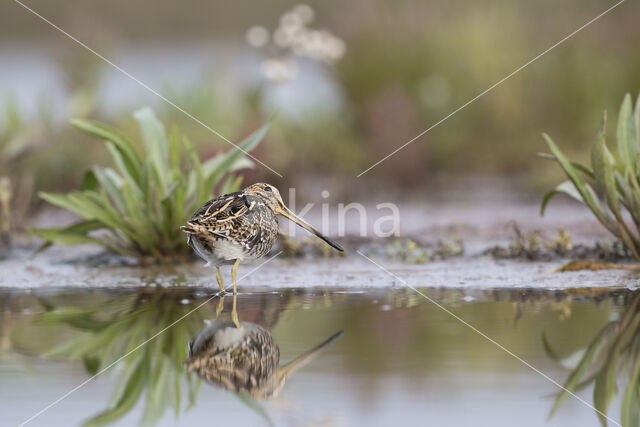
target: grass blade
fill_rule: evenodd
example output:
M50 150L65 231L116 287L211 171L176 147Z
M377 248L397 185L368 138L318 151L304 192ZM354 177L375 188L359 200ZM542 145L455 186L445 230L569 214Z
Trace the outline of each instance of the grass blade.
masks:
M623 100L620 110L618 118L617 136L618 150L619 155L626 167L634 168L635 160L638 154L638 145L634 119L632 111L632 100L630 94L626 94Z
M582 377L585 373L597 351L600 346L602 340L610 330L610 324L601 330L587 348L577 367L573 371L563 386L563 391L558 396L547 418L551 418L563 402L569 395L568 391L574 392Z
M586 167L579 163L571 161L571 164L575 169L584 174L588 177L593 179L594 177L593 171L592 171ZM557 157L553 155L548 153L537 153L537 156L544 159L557 161Z
M633 368L632 373L622 398L621 405L621 424L624 426L637 426L639 423L639 408L638 391L640 380L640 360L637 353L633 359Z
M617 235L618 234L616 229L600 208L599 204L593 196L593 193L588 190L585 183L579 175L576 170L552 140L547 134L543 134L544 137L552 152L557 159L562 168L570 179L584 201L598 219L608 230ZM597 171L593 172L597 177Z
M143 357L137 357L132 367L132 371L126 380L121 396L117 401L114 407L108 409L86 421L82 426L86 427L101 426L105 424L113 422L123 417L136 404L144 389L143 384L145 380L145 367L142 361Z
M597 136L592 153L592 159L596 180L603 185L606 196L607 203L610 209L617 221L618 227L617 235L622 239L625 244L638 260L640 256L638 253L637 242L631 237L632 235L620 211L619 197L616 185L613 166L608 157L604 135L601 131Z
M578 201L584 203L584 200L580 194L577 190L574 184L570 181L565 181L560 184L553 190L545 194L542 201L540 209L540 215L543 216L547 205L551 198L557 194L561 192L566 194ZM585 186L589 186L586 183Z
M85 220L66 227L48 228L34 228L28 229L31 233L46 240L50 244L54 244L70 245L91 243L94 244L102 244L102 240L88 236L88 233L92 231L104 228L104 224L102 222L95 220Z
M140 177L139 173L142 163L138 154L130 140L118 131L104 124L98 122L81 119L73 119L71 124L84 132L97 137L102 140L112 142L117 149L121 152L124 164L127 170L133 179L138 182Z
M222 156L218 156L204 163L202 167L205 177L212 179L216 181L221 178L223 174L230 170L239 159L247 153L251 152L265 136L270 124L266 123L242 141L237 144L238 148L234 148L227 152Z

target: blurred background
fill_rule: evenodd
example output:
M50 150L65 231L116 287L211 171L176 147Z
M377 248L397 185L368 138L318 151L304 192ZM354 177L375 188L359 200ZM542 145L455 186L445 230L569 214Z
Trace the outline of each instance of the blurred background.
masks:
M411 240L362 250L369 255L417 264L455 256L489 254L497 258L531 259L543 247L562 257L572 247L566 229L551 237L524 233L542 225L537 209L544 193L566 178L556 163L535 156L547 147L540 134L546 131L570 158L586 162L604 111L609 111L609 145L614 145L616 115L624 94L640 92L640 3L628 0L359 178L365 170L615 4L605 0L481 0L326 1L303 4L296 1L200 0L170 1L22 0L33 12L14 1L0 2L0 242L10 215L16 227L62 225L70 220L36 197L39 191L64 192L79 188L86 170L93 165L112 165L105 145L68 124L73 117L104 121L143 145L132 112L149 105L166 126L176 125L191 140L203 160L232 147L207 126L236 143L269 120L269 133L252 154L284 177L258 164L247 175L244 182L265 181L278 186L287 201L288 187L295 187L298 211L306 202L398 202L402 207L401 235L426 240L462 238L424 248ZM332 391L348 425L368 421L392 422L411 405L444 420L457 415L466 426L487 413L495 424L513 425L513 419L541 426L553 401L554 386L411 292L288 296L267 292L255 304L244 294L240 318L261 323L257 313L274 312L273 330L286 358L306 348L297 331L316 328L319 339L345 328L344 338L286 396L310 396L297 409L319 411L317 403ZM545 330L562 358L584 348L593 334L629 306L630 297L592 295L524 294L520 287L513 291L429 294L560 382L569 372L550 357L543 341ZM65 325L36 323L46 297L5 291L0 297L0 354L12 357L3 371L9 385L0 399L17 407L5 412L14 417L32 413L86 377L85 367L22 357L43 354L51 344L79 334ZM16 257L1 270L9 281L31 287L51 280L67 287L70 277L88 287L101 285L92 270L86 278L74 263L110 266L102 257L90 261L82 248L41 262ZM524 277L536 287L565 280L540 281L548 267L507 270L504 263L469 263L467 257L457 264L436 264L420 283L434 285L441 273L455 270L457 286ZM371 286L365 269L355 263L353 277L334 267L302 265L295 273L277 274L292 288L308 276L322 284L344 274L347 284ZM68 426L69 412L81 420L103 408L105 392L117 383L107 379L76 395L88 405L81 411L58 406L46 421ZM587 209L555 210L554 225L584 234L600 230ZM49 299L89 313L113 295L91 293L74 296L62 294ZM575 400L551 422L559 425L597 423L596 417ZM241 410L228 411L229 396L209 394L202 400L221 409L200 404L199 421L217 412L236 417ZM203 299L205 294L173 297L165 313L177 316ZM123 266L116 263L108 286L132 285L115 273ZM498 227L509 251L492 248ZM35 15L34 11L78 40L84 47ZM318 203L308 221L321 225ZM637 276L622 277L622 283L637 286ZM620 277L598 275L599 285ZM170 323L150 317L153 327ZM192 332L203 326L193 318Z
M303 5L293 2L154 1L68 1L62 5L44 0L28 0L28 6L230 140L238 141L271 117L275 117L267 138L253 154L285 177L281 179L259 164L247 180L265 180L283 187L313 185L331 189L336 197L354 198L382 192L401 197L471 181L477 186L489 185L480 176L502 179L521 192L536 198L562 178L559 167L534 155L546 148L540 134L547 131L568 154L579 160L586 157L605 108L613 118L624 93L640 91L640 56L635 55L640 30L637 24L640 3L626 2L360 178L356 175L614 4L597 0L537 1L487 0L476 2L454 0L377 2L358 0L348 2L326 1ZM35 202L34 190L62 191L77 188L84 171L92 164L110 163L104 146L69 126L69 119L80 116L105 121L138 138L131 113L144 105L151 105L165 124L176 124L195 144L204 158L231 147L208 130L13 1L0 4L0 166L15 178L25 205Z

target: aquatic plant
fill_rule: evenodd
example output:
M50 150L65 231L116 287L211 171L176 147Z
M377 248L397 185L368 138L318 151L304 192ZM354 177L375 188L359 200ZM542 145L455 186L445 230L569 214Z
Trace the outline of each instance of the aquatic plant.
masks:
M420 264L437 260L445 260L454 257L464 255L464 245L462 240L443 241L438 240L436 244L424 246L410 239L395 240L385 246L386 255L391 258L403 262L415 264Z
M556 235L553 235L549 238L545 237L539 230L535 230L528 232L523 232L515 221L510 223L513 230L513 235L508 246L495 245L485 250L484 253L498 259L506 259L517 258L525 260L548 260L557 257L584 257L584 255L589 255L597 250L580 245L574 246L571 241L571 236L568 230L559 227Z
M603 120L602 127L591 150L591 168L569 160L547 134L542 134L552 153L540 156L557 161L569 179L563 182L544 196L541 206L542 215L550 199L557 193L564 193L586 204L605 228L624 243L636 259L640 261L640 95L633 110L631 97L628 93L624 98L618 117L617 134L617 155L612 154L607 147L605 136L606 113ZM624 211L628 212L632 225L628 224Z
M117 130L99 122L76 119L71 123L81 130L104 141L116 168L94 166L85 175L80 190L65 194L40 193L40 197L52 204L69 210L83 219L67 227L33 229L33 233L45 239L47 245L55 243L64 244L95 243L122 254L136 257L142 260L170 260L184 256L189 252L180 228L194 211L211 197L214 189L221 193L231 192L239 188L243 178L237 174L239 170L252 167L253 163L244 155L256 147L266 132L267 125L260 128L232 149L202 162L188 139L180 134L175 126L169 136L150 108L144 108L134 114L143 139L144 153L139 153L132 141Z
M623 427L638 427L639 419L640 357L640 294L636 292L628 302L625 310L618 319L610 322L601 329L582 353L580 360L569 376L564 385L564 390L558 395L549 415L551 417L566 399L570 392L575 393L593 384L593 402L602 425L607 426L607 410L618 392L617 377L620 372L626 372L627 383L622 398L620 409L620 422ZM559 359L543 334L543 345L548 355L555 360Z

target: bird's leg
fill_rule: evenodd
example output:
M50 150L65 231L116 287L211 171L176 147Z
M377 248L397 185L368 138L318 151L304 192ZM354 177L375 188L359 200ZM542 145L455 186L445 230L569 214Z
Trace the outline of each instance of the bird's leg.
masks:
M216 279L218 284L220 288L223 293L225 292L225 289L223 285L223 280L220 269L219 267L216 267Z
M237 328L240 328L240 325L237 313L237 308L236 304L237 300L237 288L236 279L238 266L240 262L240 259L236 259L231 271L232 275L233 287L233 298L232 315L232 319Z
M224 296L219 297L219 301L216 310L216 318L219 318L221 313L222 313L224 306Z

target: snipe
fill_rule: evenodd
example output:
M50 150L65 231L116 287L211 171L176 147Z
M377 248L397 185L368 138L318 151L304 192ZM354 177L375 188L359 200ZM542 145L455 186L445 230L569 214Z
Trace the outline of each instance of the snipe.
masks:
M199 332L189 346L189 356L185 363L188 370L196 373L209 383L234 392L244 392L255 398L266 399L275 397L282 388L288 376L305 365L325 347L343 335L342 330L285 365L279 366L280 354L279 349L272 336L267 330L258 325L247 322L241 322L239 327L235 327L233 323L215 320Z
M236 278L238 266L241 261L257 259L267 254L273 246L278 234L278 226L277 215L281 215L291 220L323 240L332 247L342 252L343 248L338 244L322 234L315 228L292 212L283 202L279 192L274 186L263 183L256 183L238 192L223 195L209 201L196 211L187 224L180 228L188 235L187 242L201 258L207 261L207 265L216 266L216 278L221 290L225 291L219 266L233 263L232 273L234 300L232 316L235 323L239 325L237 317L235 296L237 295Z

